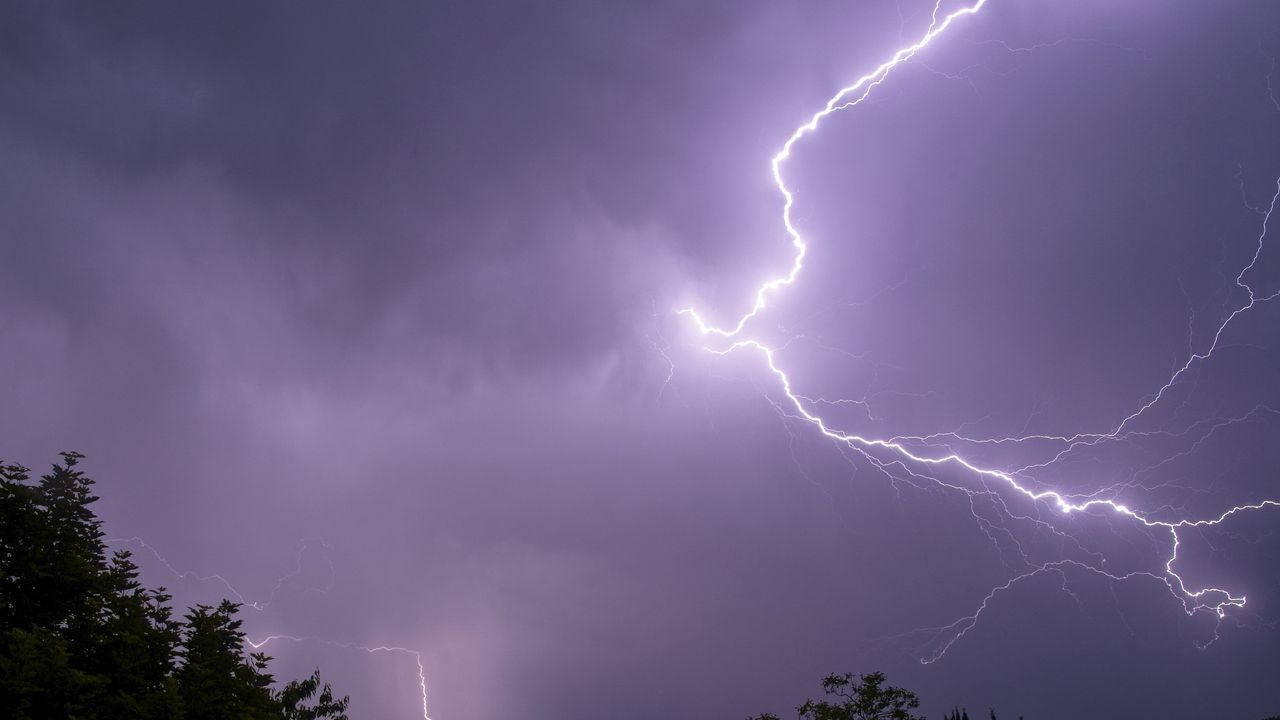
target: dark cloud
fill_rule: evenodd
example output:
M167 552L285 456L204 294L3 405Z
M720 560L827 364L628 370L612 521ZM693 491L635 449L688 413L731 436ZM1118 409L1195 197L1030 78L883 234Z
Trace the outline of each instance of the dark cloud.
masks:
M1055 518L1054 532L1028 524L1048 508L911 486L786 416L775 381L752 355L709 356L674 309L695 301L723 319L741 310L758 281L789 261L767 158L829 94L924 28L932 5L877 3L471 3L7 4L0 13L0 456L37 466L65 447L87 452L112 534L147 537L177 567L220 573L260 600L293 565L299 538L326 538L334 585L322 594L289 583L269 610L250 616L252 630L422 648L435 718L735 717L794 704L828 671L881 669L921 694L931 715L956 702L1039 718L1260 716L1275 712L1275 514L1186 535L1185 568L1196 581L1243 589L1251 605L1219 627L1187 616L1159 581L1105 582L1088 573L1043 574L1004 593L941 662L921 667L928 629L956 621L1017 572L1017 550L1038 558L1103 553L1118 567L1149 568L1167 551L1163 537L1104 517ZM957 429L984 436L1105 430L1150 396L1243 298L1231 281L1253 251L1280 166L1276 8L1268 3L1092 3L1047 7L991 1L988 8L800 147L786 169L812 250L802 282L780 294L759 326L808 396L867 399L829 409L842 426L885 436ZM1034 480L1084 493L1128 482L1126 502L1198 516L1275 492L1277 309L1264 304L1234 322L1213 362L1197 366L1139 426L1147 435L1075 455ZM412 661L315 646L272 645L286 673L321 663L367 717L405 717L417 704ZM218 584L174 580L154 562L146 570L190 602L224 591ZM973 447L983 462L1016 467L1039 450ZM1271 289L1278 263L1269 245L1248 280ZM1187 453L1187 433L1237 417ZM305 584L323 585L325 564L310 549ZM979 488L974 477L943 471L943 481Z

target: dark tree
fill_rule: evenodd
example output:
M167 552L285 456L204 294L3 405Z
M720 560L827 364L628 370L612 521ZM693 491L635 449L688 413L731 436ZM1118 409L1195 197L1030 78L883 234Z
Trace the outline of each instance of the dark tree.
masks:
M900 688L884 685L885 677L880 671L861 676L856 683L852 673L833 674L824 679L822 685L828 700L807 700L797 708L798 717L802 720L926 720L923 716L914 715L911 711L920 705L915 693ZM748 720L779 720L778 716L766 713Z
M169 680L178 634L170 618L165 592L143 590L136 581L137 570L125 552L107 559L101 524L90 507L98 499L92 492L93 481L76 468L82 455L63 453L63 463L32 485L27 470L17 465L0 467L0 631L4 634L0 657L0 701L17 709L15 717L97 717L170 718L178 716Z
M153 590L142 587L137 579L138 571L128 552L117 552L112 557L102 578L104 589L94 644L85 650L83 657L85 672L107 678L110 692L97 699L101 716L162 719L177 718L180 714L172 676L176 653L181 637L181 624L173 619L169 605L170 597L163 588Z
M345 713L349 701L347 697L335 700L329 684L320 685L320 673L318 669L309 678L298 681L292 681L285 686L276 697L283 707L284 717L288 720L320 720L324 718L335 720L348 720ZM303 705L317 695L317 691L319 696L314 705L309 706Z
M859 676L859 681L855 683L853 673L829 675L823 682L823 688L829 700L807 700L797 708L798 720L926 720L922 717L911 712L920 706L916 695L904 689L885 685L885 676L881 671ZM957 707L943 716L943 720L971 720L966 709ZM777 715L766 713L746 720L780 720ZM990 720L997 720L995 712L990 710ZM1279 717L1266 720L1280 720Z
M234 618L239 606L225 600L216 608L198 604L186 617L186 628L181 655L184 662L175 674L186 720L219 720L223 718L237 718L243 720L265 720L278 715L270 688L274 678L265 671L270 658L258 653L244 656L245 634L240 628L243 621Z
M347 697L336 700L329 685L320 686L318 671L306 680L289 682L275 694L265 655L244 653L245 637L235 616L238 606L225 601L217 607L196 606L183 622L174 620L165 589L144 589L128 551L108 555L100 522L90 507L98 499L92 492L93 481L77 469L81 454L63 453L63 462L33 484L26 467L0 464L0 706L6 719L41 720L47 718L169 720L323 720L346 720Z
M953 708L952 711L944 716L944 720L970 720L966 709L960 708ZM998 720L998 719L993 709L990 709L990 720ZM1019 720L1022 720L1021 715Z

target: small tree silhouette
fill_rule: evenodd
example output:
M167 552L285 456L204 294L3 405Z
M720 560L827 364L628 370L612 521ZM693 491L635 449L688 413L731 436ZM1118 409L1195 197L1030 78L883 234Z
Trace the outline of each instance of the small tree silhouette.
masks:
M944 720L970 720L966 709L955 707L951 712L944 716ZM990 711L990 720L998 720L993 708ZM1022 720L1021 715L1018 720Z
M63 463L33 483L28 468L0 462L0 709L0 717L15 720L42 720L46 718L166 720L346 720L347 697L335 698L329 685L321 683L319 672L273 691L267 656L256 652L245 656L245 636L234 603L194 607L183 620L174 620L166 590L144 588L128 552L107 553L100 521L93 511L93 481L77 468L82 455L64 452Z
M920 705L915 694L904 689L885 685L885 675L879 671L860 676L858 683L852 673L830 675L824 679L822 685L825 694L834 700L807 700L797 708L798 717L802 720L926 720L923 716L914 715L911 711ZM779 720L778 716L766 713L747 720Z

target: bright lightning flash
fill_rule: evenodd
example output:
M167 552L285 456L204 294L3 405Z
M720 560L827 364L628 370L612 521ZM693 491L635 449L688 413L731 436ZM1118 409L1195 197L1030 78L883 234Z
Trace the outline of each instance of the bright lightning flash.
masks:
M872 438L836 429L815 408L819 403L793 390L793 381L775 358L775 349L743 332L766 307L770 294L798 280L809 247L791 220L795 196L784 180L783 168L795 145L834 113L857 106L897 68L906 63L962 18L980 12L988 0L979 0L940 17L941 0L937 0L928 29L917 41L896 51L889 59L831 97L823 108L792 133L771 161L772 176L783 201L782 224L796 252L789 271L759 285L751 308L729 327L720 327L709 323L691 307L678 312L691 318L703 335L724 343L703 348L719 356L746 349L760 353L770 371L775 375L787 400L783 411L814 426L823 435L857 452L882 469L890 465L926 469L932 466L953 466L1034 502L1041 502L1064 514L1089 510L1105 511L1143 526L1169 532L1169 553L1161 571L1114 574L1094 565L1073 560L1033 564L1031 570L992 590L973 614L943 628L932 628L938 637L947 636L940 648L920 661L926 664L938 659L973 626L994 597L1024 579L1047 573L1062 574L1066 568L1082 569L1118 581L1142 576L1163 582L1189 615L1206 611L1223 619L1229 607L1244 608L1247 598L1218 587L1190 588L1175 568L1180 542L1179 529L1217 526L1236 514L1280 506L1280 500L1270 499L1232 507L1214 517L1168 521L1156 519L1114 499L1070 495L1054 490L1036 490L1019 480L1027 470L1047 467L1077 448L1125 438L1129 425L1162 400L1195 364L1208 360L1217 348L1226 328L1239 316L1260 304L1280 297L1280 292L1259 296L1245 278L1259 261L1269 222L1280 197L1280 180L1262 219L1262 227L1252 259L1235 277L1235 285L1247 293L1247 300L1222 320L1207 350L1192 353L1151 398L1106 432L1059 436L1040 435L982 439L968 438L955 433L941 434L960 441L991 444L1045 441L1062 444L1063 449L1047 462L1010 471L985 467L953 451L932 455L907 446L922 443L941 436ZM973 495L972 491L930 477L930 481Z

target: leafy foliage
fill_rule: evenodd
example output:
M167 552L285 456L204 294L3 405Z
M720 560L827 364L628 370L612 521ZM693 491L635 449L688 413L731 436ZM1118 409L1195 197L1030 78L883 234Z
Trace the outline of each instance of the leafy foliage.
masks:
M260 653L244 655L245 636L236 615L239 606L225 600L216 607L196 606L180 621L174 619L165 588L143 588L129 552L107 553L100 521L90 507L98 498L92 493L93 482L77 468L82 455L64 452L63 461L33 484L25 466L0 464L0 705L13 720L32 720L61 717L83 720L134 718L141 720L346 720L347 698L335 699L329 685L320 685L319 670L305 680L289 682L277 693L267 668L270 658Z
M280 692L277 699L283 707L284 717L288 720L319 720L330 717L334 720L346 720L345 710L348 704L348 698L335 699L328 683L321 686L319 669L309 677L303 680L289 682ZM314 705L309 707L302 704L316 696L318 691L319 696Z
M944 720L969 720L969 716L966 709L960 708L953 708L952 711L944 716ZM998 720L993 708L990 712L990 720Z
M915 693L899 688L885 685L885 675L879 671L860 676L859 682L855 682L853 673L828 675L822 682L824 692L831 700L807 700L796 709L800 720L926 720L923 716L914 715L911 711L920 705ZM779 720L776 715L762 714L750 720Z
M816 701L811 699L797 707L798 720L926 720L923 716L916 715L911 712L920 706L915 693L897 687L885 685L885 675L879 671L860 676L856 683L852 673L830 675L823 680L823 690L829 699ZM957 707L943 716L943 720L970 720L967 710ZM777 715L767 713L748 718L748 720L780 720ZM998 720L993 709L989 720Z

